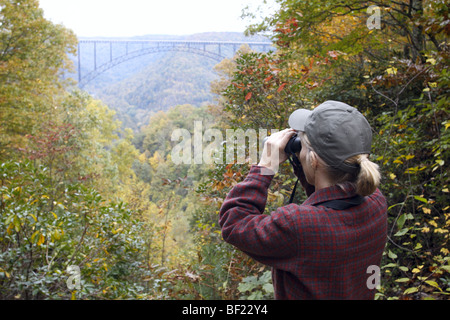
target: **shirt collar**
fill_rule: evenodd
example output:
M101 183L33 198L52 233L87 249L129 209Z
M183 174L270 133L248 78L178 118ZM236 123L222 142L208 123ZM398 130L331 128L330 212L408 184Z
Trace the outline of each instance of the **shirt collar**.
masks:
M302 205L309 205L313 206L326 201L345 199L350 198L356 195L355 185L349 182L344 183L315 191Z

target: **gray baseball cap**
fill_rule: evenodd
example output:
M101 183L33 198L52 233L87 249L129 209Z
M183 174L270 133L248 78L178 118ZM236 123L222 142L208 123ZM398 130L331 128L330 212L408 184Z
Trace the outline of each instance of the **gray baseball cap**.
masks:
M291 128L306 133L311 144L317 154L329 165L347 172L352 173L359 169L359 165L350 165L343 162L353 156L360 154L371 154L372 130L366 118L356 109L344 103L336 101L327 101L322 104L313 110L300 109L293 112L289 119L289 124Z

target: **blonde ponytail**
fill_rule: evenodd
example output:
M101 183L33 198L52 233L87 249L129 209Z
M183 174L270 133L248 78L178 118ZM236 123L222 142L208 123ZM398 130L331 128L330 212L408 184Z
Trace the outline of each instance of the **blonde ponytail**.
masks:
M356 193L362 196L366 196L370 195L375 192L379 185L381 180L381 176L378 165L370 161L367 154L360 154L362 155L357 155L346 160L347 163L352 164L356 163L361 167L355 181L356 185Z
M375 192L379 185L381 180L381 175L379 170L379 166L375 163L371 162L368 157L368 155L358 155L356 161L360 166L360 170L357 178L356 185L357 193L362 196L366 196L370 195Z

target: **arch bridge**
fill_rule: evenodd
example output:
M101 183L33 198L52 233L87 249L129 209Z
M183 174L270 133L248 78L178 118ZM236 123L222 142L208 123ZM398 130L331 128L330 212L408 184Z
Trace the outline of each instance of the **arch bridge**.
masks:
M183 52L197 54L219 62L226 58L235 54L243 44L248 45L253 51L267 52L274 49L271 42L245 42L217 41L192 41L170 40L80 40L78 44L78 62L77 66L78 82L78 86L82 88L91 81L106 71L122 63L145 55L154 54L160 52Z

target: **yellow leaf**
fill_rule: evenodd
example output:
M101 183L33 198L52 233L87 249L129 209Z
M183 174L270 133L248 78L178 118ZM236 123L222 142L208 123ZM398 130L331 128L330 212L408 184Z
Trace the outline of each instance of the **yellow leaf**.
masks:
M37 243L38 246L41 246L45 241L45 237L41 234L39 239Z
M433 220L431 220L427 222L429 223L429 224L436 228L437 228L437 223ZM430 209L428 213L432 212L431 211Z
M450 121L446 121L444 122L445 126L445 130L447 130L450 126Z
M1 268L0 267L0 272L4 273L7 278L10 278L10 274L5 270Z
M443 190L442 188L442 192L449 193L449 189L448 188L444 188Z
M34 214L30 214L33 218L35 221L36 223L37 221L37 219L35 215Z
M53 233L53 238L56 240L60 240L61 238L61 234L59 230L57 228Z
M32 242L34 242L34 238L37 237L35 236L39 234L39 231L37 231L33 233L31 237Z
M426 62L431 64L434 65L436 64L436 60L434 58L430 58L426 60Z
M431 280L426 280L428 281L424 281L431 286L432 286L440 290L441 292L442 290L436 282Z
M393 75L397 74L397 68L393 67L392 68L388 68L386 71L389 75Z
M431 213L431 209L424 207L422 207L423 212L426 214L430 214Z
M393 181L396 177L396 175L392 173L391 172L390 177Z

